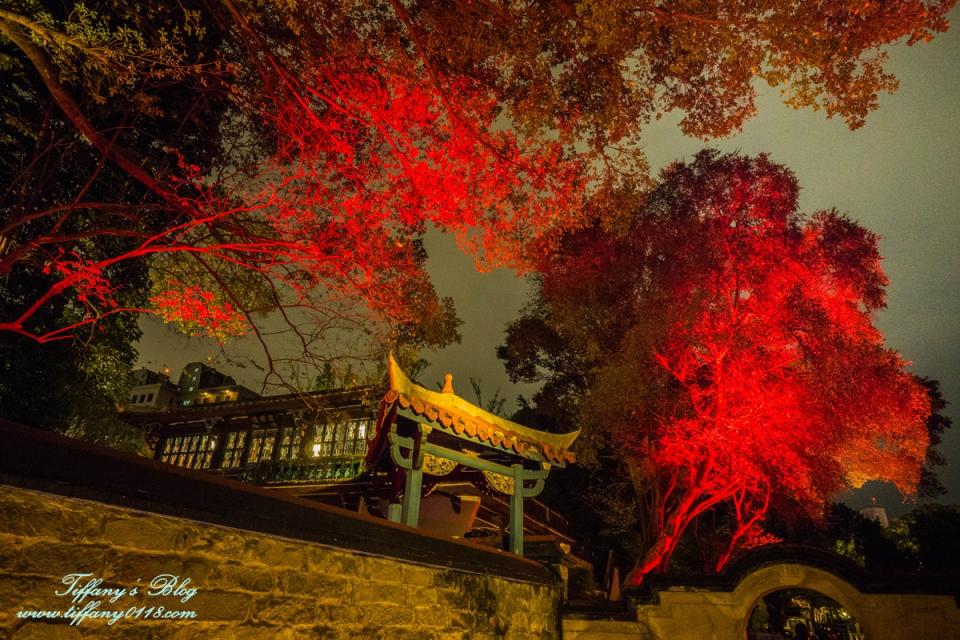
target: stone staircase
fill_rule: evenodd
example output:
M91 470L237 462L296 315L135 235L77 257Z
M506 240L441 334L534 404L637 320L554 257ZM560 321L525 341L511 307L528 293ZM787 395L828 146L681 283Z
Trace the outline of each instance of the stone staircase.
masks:
M655 638L646 625L641 625L637 620L635 612L628 611L623 602L596 601L572 601L564 604L562 608L562 640L651 640Z

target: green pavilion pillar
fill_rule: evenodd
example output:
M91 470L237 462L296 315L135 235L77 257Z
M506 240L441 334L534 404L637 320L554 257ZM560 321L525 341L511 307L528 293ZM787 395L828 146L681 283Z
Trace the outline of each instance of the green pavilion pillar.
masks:
M422 423L416 423L417 429L414 438L405 438L396 433L395 427L390 430L391 456L396 465L405 470L405 485L403 499L400 508L399 519L395 504L390 505L388 516L390 520L398 521L408 526L417 527L419 522L420 505L423 482L423 466L425 445L432 427Z
M406 478L401 517L402 524L413 527L418 527L423 473L422 469L418 468L415 468L406 470Z
M513 481L513 491L510 497L510 549L512 553L523 556L523 519L524 515L523 508L523 464L513 464L511 468Z

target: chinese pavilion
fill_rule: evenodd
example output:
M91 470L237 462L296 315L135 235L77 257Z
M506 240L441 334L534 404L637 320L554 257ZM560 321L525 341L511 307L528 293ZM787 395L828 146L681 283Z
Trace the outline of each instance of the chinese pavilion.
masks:
M364 511L446 535L468 538L498 546L509 533L509 549L518 554L524 553L524 530L536 540L567 546L574 544L564 518L536 500L550 471L575 461L569 447L579 433L553 434L525 427L494 415L454 394L450 376L442 392L430 391L410 381L391 356L389 389L367 387L180 406L153 412L127 412L124 419L144 430L156 460L182 467L204 471L348 509Z
M458 477L446 478L459 470L460 482L465 478L472 483L482 483L494 491L509 496L510 551L523 555L523 501L540 495L549 471L575 461L575 455L568 449L580 432L554 434L532 429L494 415L456 395L452 385L452 376L447 374L442 392L431 391L410 381L391 356L389 362L390 387L380 404L374 439L370 447L367 460L370 471L401 469L404 477L401 503L391 499L388 518L414 527L418 526L425 476L432 490L439 484L456 484Z

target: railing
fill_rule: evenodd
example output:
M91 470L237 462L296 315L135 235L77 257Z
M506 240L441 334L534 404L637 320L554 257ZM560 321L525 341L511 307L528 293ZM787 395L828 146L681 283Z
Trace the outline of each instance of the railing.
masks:
M353 456L343 456L341 457L314 459L297 459L262 461L258 463L233 470L229 475L243 481L259 484L290 484L347 481L356 477L364 470L363 457Z

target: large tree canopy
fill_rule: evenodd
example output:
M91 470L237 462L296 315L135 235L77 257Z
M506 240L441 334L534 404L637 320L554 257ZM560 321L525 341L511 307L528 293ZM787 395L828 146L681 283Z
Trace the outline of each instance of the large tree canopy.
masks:
M798 185L790 171L766 159L702 152L691 163L670 165L630 222L613 234L596 227L567 235L556 253L541 263L539 296L525 317L512 324L502 354L513 379L548 381L540 397L589 429L595 450L614 450L629 470L644 532L644 553L632 577L635 581L651 571L663 570L688 526L704 513L724 511L726 540L712 561L719 570L737 549L769 541L762 520L773 504L818 514L829 496L870 479L890 480L906 493L915 492L928 445L927 419L931 408L926 388L907 372L900 355L884 347L882 334L872 325L872 313L883 306L885 281L875 236L833 210L803 216L797 210Z
M681 126L690 136L711 137L729 134L755 113L756 79L780 88L788 105L823 109L828 115L843 117L853 128L862 125L868 112L877 106L877 93L895 89L897 80L883 70L882 46L905 38L911 44L929 39L947 26L945 16L954 3L912 1L891 3L862 1L786 2L781 0L658 2L627 1L503 3L485 0L476 2L428 2L391 3L408 7L410 35L437 69L468 70L496 85L520 122L536 129L551 121L567 122L581 135L600 144L637 134L648 121L674 109L684 113Z
M8 82L1 144L10 149L0 226L0 277L43 279L48 287L4 310L0 329L42 342L72 337L108 316L130 311L153 311L191 331L222 339L252 330L266 347L270 334L285 333L303 353L329 357L332 337L351 333L401 345L445 344L456 337L451 302L438 299L425 274L419 238L428 224L452 232L482 266L530 267L530 261L550 250L555 233L576 229L596 212L582 203L616 197L632 203L644 164L638 145L644 124L670 110L682 110L684 131L704 137L728 134L752 114L755 78L783 88L790 104L820 108L857 126L895 81L882 70L884 45L906 39L913 44L943 30L952 1L789 3L670 3L330 2L193 1L174 4L120 0L56 3L16 0L0 9L0 71ZM150 269L149 303L128 295L116 271L127 261ZM73 312L57 326L38 321L43 307L67 303ZM36 175L70 174L70 181L38 196ZM73 165L62 144L85 153L85 162Z
M168 28L185 17L181 9L163 6L143 7L117 3L117 16L109 20L80 5L67 17L55 9L46 13L38 3L5 3L0 11L0 105L0 321L6 322L30 312L25 332L0 331L0 414L8 418L136 450L142 445L142 434L118 421L115 405L127 401L128 374L137 356L133 344L140 336L135 315L113 314L89 325L103 310L91 310L84 286L59 288L59 296L46 295L63 277L53 266L60 260L104 265L97 275L113 287L112 298L118 308L146 308L150 277L145 261L113 260L137 247L134 231L170 224L170 215L145 185L91 144L55 100L42 75L50 72L54 89L70 87L71 105L89 117L112 144L122 140L124 148L160 174L170 170L170 158L157 152L159 141L176 138L182 151L203 164L215 153L203 134L222 115L224 100L197 90L199 70L181 65L185 59L210 57L220 38L211 29L203 41L187 36L196 25L188 18L184 29ZM3 35L11 27L27 51L36 56L44 49L50 66L33 67L25 52ZM45 335L71 336L54 344L39 344L36 339ZM60 334L64 327L80 326L80 330Z

